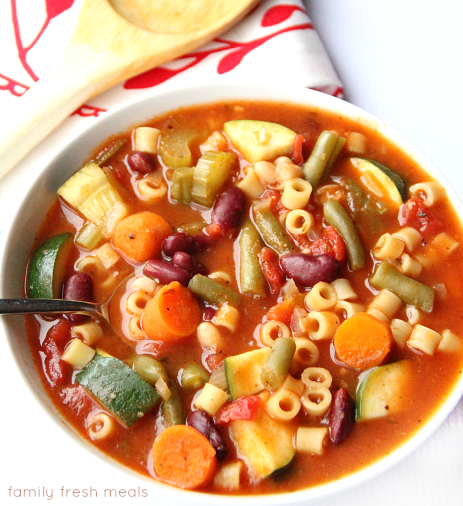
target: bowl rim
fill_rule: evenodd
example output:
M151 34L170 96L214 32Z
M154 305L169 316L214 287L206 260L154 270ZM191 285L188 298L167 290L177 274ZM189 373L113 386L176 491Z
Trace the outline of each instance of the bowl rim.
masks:
M46 176L51 176L57 171L56 167L69 157L69 152L81 151L81 145L87 146L88 151L82 152L81 163L89 156L91 150L111 135L125 131L137 124L179 107L237 99L241 100L288 103L293 103L320 109L340 112L375 129L399 147L420 164L427 173L441 181L457 214L463 215L463 207L458 197L444 176L422 152L395 130L369 113L343 100L308 88L276 85L257 85L234 83L225 83L176 88L168 91L154 90L148 94L133 98L107 111L76 135L62 142L57 151L37 172L31 181L28 191L19 198L2 233L0 255L0 298L8 291L6 287L8 255L14 245L15 230L22 214L33 197L37 184ZM45 405L31 385L14 350L13 342L8 338L8 349L20 372L21 378L38 402L43 411L77 444L84 442L86 447L103 461L147 481L149 485L170 497L195 504L235 504L237 499L244 504L260 505L293 504L322 498L353 488L381 474L400 462L413 452L436 431L456 405L463 393L463 377L457 381L441 406L411 437L388 455L361 469L334 481L298 491L259 495L225 495L181 490L140 474L119 463L96 448L66 424L60 423L55 412ZM7 336L10 332L6 319L0 317L0 327ZM114 128L113 122L119 126ZM154 104L154 110L149 108Z

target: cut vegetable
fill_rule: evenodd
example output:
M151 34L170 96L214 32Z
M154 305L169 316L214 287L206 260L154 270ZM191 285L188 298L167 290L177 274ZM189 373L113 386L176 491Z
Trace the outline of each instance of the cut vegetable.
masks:
M362 381L358 388L356 396L356 418L358 421L381 417L399 412L407 401L403 393L408 390L407 383L409 383L412 372L409 361L405 360L384 365L372 370Z
M280 156L289 155L292 150L296 133L288 128L279 124L264 121L252 120L232 120L224 124L224 131L230 139L232 143L243 155L248 162L253 163L264 160L274 160Z
M265 408L261 407L254 420L233 420L230 424L230 431L232 438L239 450L245 457L256 479L260 480L285 467L291 462L295 454L293 439L295 435L295 431L291 425L275 421L266 413Z
M200 157L197 164L194 169L193 178L193 184L191 192L191 199L196 203L208 207L212 206L222 187L229 178L232 172L237 167L237 158L235 154L227 152L209 151Z
M153 467L158 479L184 489L191 490L207 484L213 477L217 466L216 452L206 437L193 427L182 425L175 425L164 430L155 440L152 453Z
M173 168L189 166L193 166L193 157L189 146L196 140L203 138L208 134L191 130L174 130L162 132L159 144L159 153L162 159L163 163L169 167Z
M128 214L128 209L121 197L104 172L96 163L89 163L76 173L58 189L57 194L61 197L72 207L81 213L89 220L97 225L105 237L110 237L119 221Z
M264 389L261 379L262 368L266 362L271 350L268 346L244 353L239 355L228 357L224 360L225 372L229 392L233 401L244 395L252 395L258 393Z
M177 281L173 281L167 285L164 285L148 303L146 306L142 316L142 327L146 334L150 339L168 342L173 342L191 335L196 329L201 321L201 310L198 302L191 291L186 288Z
M177 167L173 172L172 178L171 193L172 198L183 204L189 204L192 199L191 194L193 183L194 167Z
M53 237L41 244L34 254L29 265L27 283L27 296L31 298L60 298L62 286L65 275L65 268L70 254L72 242L72 235L68 233L64 233Z
M98 401L115 415L119 419L130 427L147 412L154 407L161 398L154 389L128 366L118 359L113 357L106 357L96 354L94 358L76 377L76 381L81 385Z
M396 173L390 169L376 162L361 158L351 158L351 163L357 170L364 187L370 192L382 200L390 202L394 206L398 208L406 197L406 188L404 180Z

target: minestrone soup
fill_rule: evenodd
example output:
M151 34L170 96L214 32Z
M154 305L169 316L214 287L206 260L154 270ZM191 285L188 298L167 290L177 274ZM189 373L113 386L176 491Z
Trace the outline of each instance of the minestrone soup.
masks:
M180 488L225 494L259 494L298 490L335 480L371 464L410 438L442 404L461 373L463 352L460 309L463 305L463 255L461 226L442 186L399 149L368 128L337 115L290 104L233 101L176 110L112 138L97 148L85 165L59 187L29 261L25 283L27 296L73 299L105 303L110 322L81 314L28 318L27 327L32 351L49 395L63 416L86 438L112 458L145 475Z

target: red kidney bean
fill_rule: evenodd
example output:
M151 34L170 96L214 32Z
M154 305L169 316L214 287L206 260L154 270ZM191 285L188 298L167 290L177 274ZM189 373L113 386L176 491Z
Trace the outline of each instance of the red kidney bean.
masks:
M224 234L225 234L239 227L241 222L246 205L246 197L243 191L237 187L231 187L218 196L214 204L211 217L212 223L217 224L220 226Z
M172 263L180 267L189 272L193 275L199 274L206 275L209 273L207 267L198 260L192 256L185 252L178 252L173 255L172 259Z
M211 321L215 316L217 312L217 311L214 307L210 306L206 306L203 313L203 320L207 321Z
M193 236L192 235L193 244L193 248L192 252L201 251L205 250L213 246L216 240L212 237L204 233L200 233Z
M186 421L188 425L196 429L207 438L216 451L216 455L219 460L225 458L229 451L228 446L216 428L212 418L205 411L199 410L194 411L188 416Z
M162 253L168 257L172 257L176 252L192 252L195 248L193 237L185 233L181 232L177 232L168 236L162 243Z
M69 300L74 300L88 302L93 302L93 281L89 274L81 272L79 272L70 276L65 282L63 290L63 298ZM65 316L69 319L68 320L75 324L81 324L88 320L88 316L80 314L69 314Z
M152 172L156 170L156 162L153 156L147 152L137 151L133 151L128 155L127 162L130 168L134 171L142 174L146 174Z
M305 287L312 287L317 283L321 281L328 282L332 282L338 275L340 267L338 261L333 257L327 254L313 255L302 253L291 253L285 255L280 258L280 265L283 271L288 278L292 278L296 284L299 284Z
M330 439L335 444L341 443L349 434L355 422L355 405L348 393L344 388L340 388L334 393L329 414L329 421Z
M186 287L193 276L194 275L180 267L161 260L151 259L146 264L143 270L143 274L148 277L159 280L160 283L164 284L168 284L173 281L177 281Z

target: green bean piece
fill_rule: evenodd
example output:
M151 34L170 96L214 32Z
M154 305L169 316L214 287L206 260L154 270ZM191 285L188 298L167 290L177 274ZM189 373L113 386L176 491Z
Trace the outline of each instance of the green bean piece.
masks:
M277 337L273 344L272 349L262 369L260 378L263 385L273 391L277 390L281 387L287 376L293 358L296 350L296 345L294 339L285 337Z
M329 131L323 131L318 138L316 143L308 159L304 164L302 169L304 178L312 185L313 189L317 187L322 179L333 165L345 142L345 138L341 137L334 133Z
M171 194L172 198L178 202L183 204L187 204L191 203L192 199L191 194L193 183L193 179L194 167L179 167L174 170L172 176Z
M236 307L239 305L240 297L238 293L231 289L212 279L200 274L196 274L189 282L188 287L193 293L212 304L220 305L226 303Z
M197 390L209 381L209 374L203 366L199 364L195 363L189 363L182 371L180 380L182 387L189 389Z
M95 163L100 166L104 164L114 155L125 145L127 141L125 139L121 139L111 144L100 153L98 155L95 160Z
M333 199L329 199L323 206L324 217L327 223L335 228L343 238L346 245L350 266L354 270L362 268L365 266L366 260L365 251L357 230L352 220L347 212L339 202Z
M185 423L185 411L182 398L181 398L179 390L177 386L173 381L169 381L169 388L171 392L171 396L168 401L164 400L161 405L161 412L164 419L165 423L168 427L175 425L180 425Z
M150 384L154 386L159 378L163 378L167 383L168 379L166 371L163 365L157 360L147 355L137 355L132 359L131 364L132 368L139 376Z
M253 207L253 213L254 221L265 243L279 254L283 254L288 252L293 249L292 243L284 231L280 223L269 208L262 208L264 209Z
M254 225L250 220L246 220L242 227L239 238L240 256L240 292L244 294L251 294L259 296L265 296L266 292L266 281L262 271L259 259L259 253L264 245L258 232Z
M194 236L195 235L201 232L207 225L208 224L204 221L200 221L196 222L188 223L178 226L180 227L177 227L177 232L182 232L186 234Z
M379 265L374 273L369 280L370 284L377 289L388 289L400 298L404 303L416 306L426 312L431 312L433 308L434 298L435 294L434 289L415 280L397 271L390 263L382 261Z

